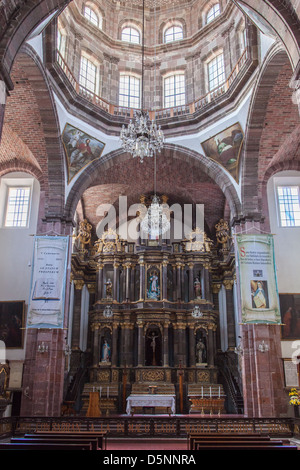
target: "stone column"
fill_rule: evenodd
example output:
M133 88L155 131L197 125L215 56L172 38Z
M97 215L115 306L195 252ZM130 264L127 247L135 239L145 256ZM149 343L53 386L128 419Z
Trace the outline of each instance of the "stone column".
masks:
M245 417L262 417L267 416L272 417L287 416L287 396L286 398L283 364L280 359L282 355L281 346L281 325L257 324L247 324L243 323L240 332L242 338L241 343L243 350L241 357L242 382L243 386L244 410ZM260 222L256 220L245 217L245 222L241 221L240 225L236 222L235 231L236 234L243 232L255 234L260 233ZM242 323L241 310L241 300L238 294L239 313L240 315L239 322ZM263 341L267 348L264 352L260 351L259 346ZM239 266L236 264L236 277L238 283L239 281ZM236 252L236 260L238 255Z
M214 366L214 339L213 335L214 325L209 323L208 328L208 366Z
M96 300L101 300L103 296L103 269L104 265L101 263L98 264L97 279L97 293Z
M126 262L123 266L124 267L126 271L125 286L125 298L128 302L130 299L130 288L131 282L130 284L131 278L131 264L130 262Z
M113 322L112 327L112 347L111 362L113 367L115 367L117 366L118 356L117 346L118 342L118 324L117 322Z
M144 338L143 331L144 325L142 321L138 320L137 322L138 332L138 359L137 363L138 367L140 367L144 366Z
M210 264L208 263L204 263L203 267L204 267L203 273L204 271L204 298L207 300L211 301L212 299L212 297L210 287L210 271L209 273Z
M113 300L114 302L118 302L119 296L119 264L118 262L114 262L113 283Z
M71 346L72 350L79 350L80 340L80 332L81 316L82 294L82 290L84 286L84 280L80 279L76 279L73 281L75 286L74 293L73 315L72 332L72 337Z
M195 352L196 352L195 348L196 344L195 339L195 335L194 324L189 324L189 365L190 367L194 367L196 364L196 356Z
M121 365L131 367L133 362L133 346L132 335L133 329L131 324L129 320L128 319L121 325L122 333L122 348Z
M233 287L234 281L231 279L224 279L223 283L225 287L226 297L226 301L227 323L228 346L229 350L234 350L234 349L236 345L235 322L234 308L233 295Z
M212 284L213 301L214 307L214 308L218 313L219 315L219 292L221 288L221 282L219 282ZM217 330L216 337L216 347L217 349L221 349L220 330L220 326Z
M140 299L138 300L144 300L145 298L145 265L143 255L139 257L140 273Z
M195 300L193 299L195 298L194 291L194 264L195 263L192 262L188 263L189 271L189 301Z
M168 367L169 365L169 326L170 322L169 321L165 321L164 323L163 336L163 365L164 367Z
M135 265L131 265L130 285L130 299L131 301L135 301L136 300L135 295L135 282L136 278L135 267L136 269Z
M175 302L177 299L177 281L176 270L176 266L174 265L172 266L173 276L173 301Z
M176 349L174 354L175 358L175 366L179 366L180 362L183 367L187 366L186 365L186 338L185 331L186 325L180 318L175 326L176 338L175 342L177 342L176 347L177 351L177 355L176 354ZM176 357L177 357L177 361L176 362Z
M97 324L96 323L93 327L93 360L92 358L93 363L93 367L97 367L100 361L99 352L99 325Z
M167 276L168 260L166 259L164 259L162 263L162 300L166 301L168 296L167 293Z
M176 264L177 272L177 300L181 300L182 298L182 266L183 266L181 262L177 262Z

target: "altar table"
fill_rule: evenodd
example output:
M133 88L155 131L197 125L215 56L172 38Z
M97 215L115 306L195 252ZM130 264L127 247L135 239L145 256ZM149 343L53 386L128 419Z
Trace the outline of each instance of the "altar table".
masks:
M169 414L175 414L175 396L167 395L162 395L150 394L148 395L145 394L141 395L132 395L127 398L127 404L126 411L128 415L132 414L133 416L135 407L164 407L168 408Z

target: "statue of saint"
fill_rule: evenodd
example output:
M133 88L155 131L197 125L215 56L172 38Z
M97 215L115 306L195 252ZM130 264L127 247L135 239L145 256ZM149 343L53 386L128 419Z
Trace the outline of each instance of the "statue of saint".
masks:
M158 300L159 298L160 293L159 292L159 279L155 271L150 274L149 283L149 287L148 291L147 296L149 299Z
M158 335L155 335L155 333L153 330L151 335L149 335L148 333L147 338L151 340L150 345L150 346L152 350L152 365L156 365L156 359L155 355L156 345L156 340L158 337Z
M201 299L202 297L201 283L198 276L195 279L194 284L194 288L195 298L197 299Z
M112 283L110 279L109 278L105 284L106 286L106 298L112 298Z
M105 338L102 348L101 362L110 362L110 351L111 349L109 345L107 340Z
M200 364L204 363L205 359L205 349L206 351L205 345L201 338L200 338L197 343L196 347L196 351L197 363Z

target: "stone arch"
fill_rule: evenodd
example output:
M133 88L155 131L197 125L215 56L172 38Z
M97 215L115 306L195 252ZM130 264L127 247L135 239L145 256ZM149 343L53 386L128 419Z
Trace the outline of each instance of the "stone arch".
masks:
M257 0L232 0L248 17L249 15L251 21L255 22L260 29L265 27L281 40L283 44L291 62L293 70L296 69L300 59L300 19L292 3L293 2L283 2L280 0L264 0L257 2Z
M27 46L23 46L16 59L18 62L31 86L39 112L43 134L46 156L46 164L41 170L43 174L45 197L45 217L61 217L63 212L64 204L64 195L65 189L64 184L64 152L60 137L60 132L59 123L53 96L44 70L36 54L31 47Z
M164 144L164 152L173 156L173 158L180 159L183 163L189 159L197 163L203 172L217 184L228 202L231 212L232 219L241 216L241 206L239 196L235 185L226 171L215 162L194 151L178 145L170 144ZM70 190L66 203L65 210L65 217L71 220L75 214L76 208L82 194L88 187L92 185L98 174L101 169L108 169L116 162L126 161L130 156L124 153L121 148L110 153L91 163L82 173L77 179Z
M260 186L261 182L261 175L259 175L259 159L260 145L264 127L266 112L272 90L275 83L278 78L281 69L287 61L287 55L284 49L275 47L266 59L258 77L255 89L253 93L249 111L243 148L241 158L242 171L241 174L242 199L243 215L260 219L262 208L261 190Z

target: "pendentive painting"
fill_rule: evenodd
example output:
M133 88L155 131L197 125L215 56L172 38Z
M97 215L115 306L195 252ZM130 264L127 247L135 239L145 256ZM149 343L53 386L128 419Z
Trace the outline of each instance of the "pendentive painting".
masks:
M300 294L279 294L280 306L282 324L281 331L282 335L282 339L299 339L300 335Z
M24 317L25 301L2 301L0 304L0 340L4 342L6 348L23 348Z
M64 129L62 137L67 159L68 169L68 182L70 182L77 173L89 164L100 157L103 151L105 144L79 129L67 123Z
M238 122L210 138L202 143L201 144L206 156L216 161L220 164L231 174L234 179L238 182L239 178L239 159L244 137L243 131L239 123Z

